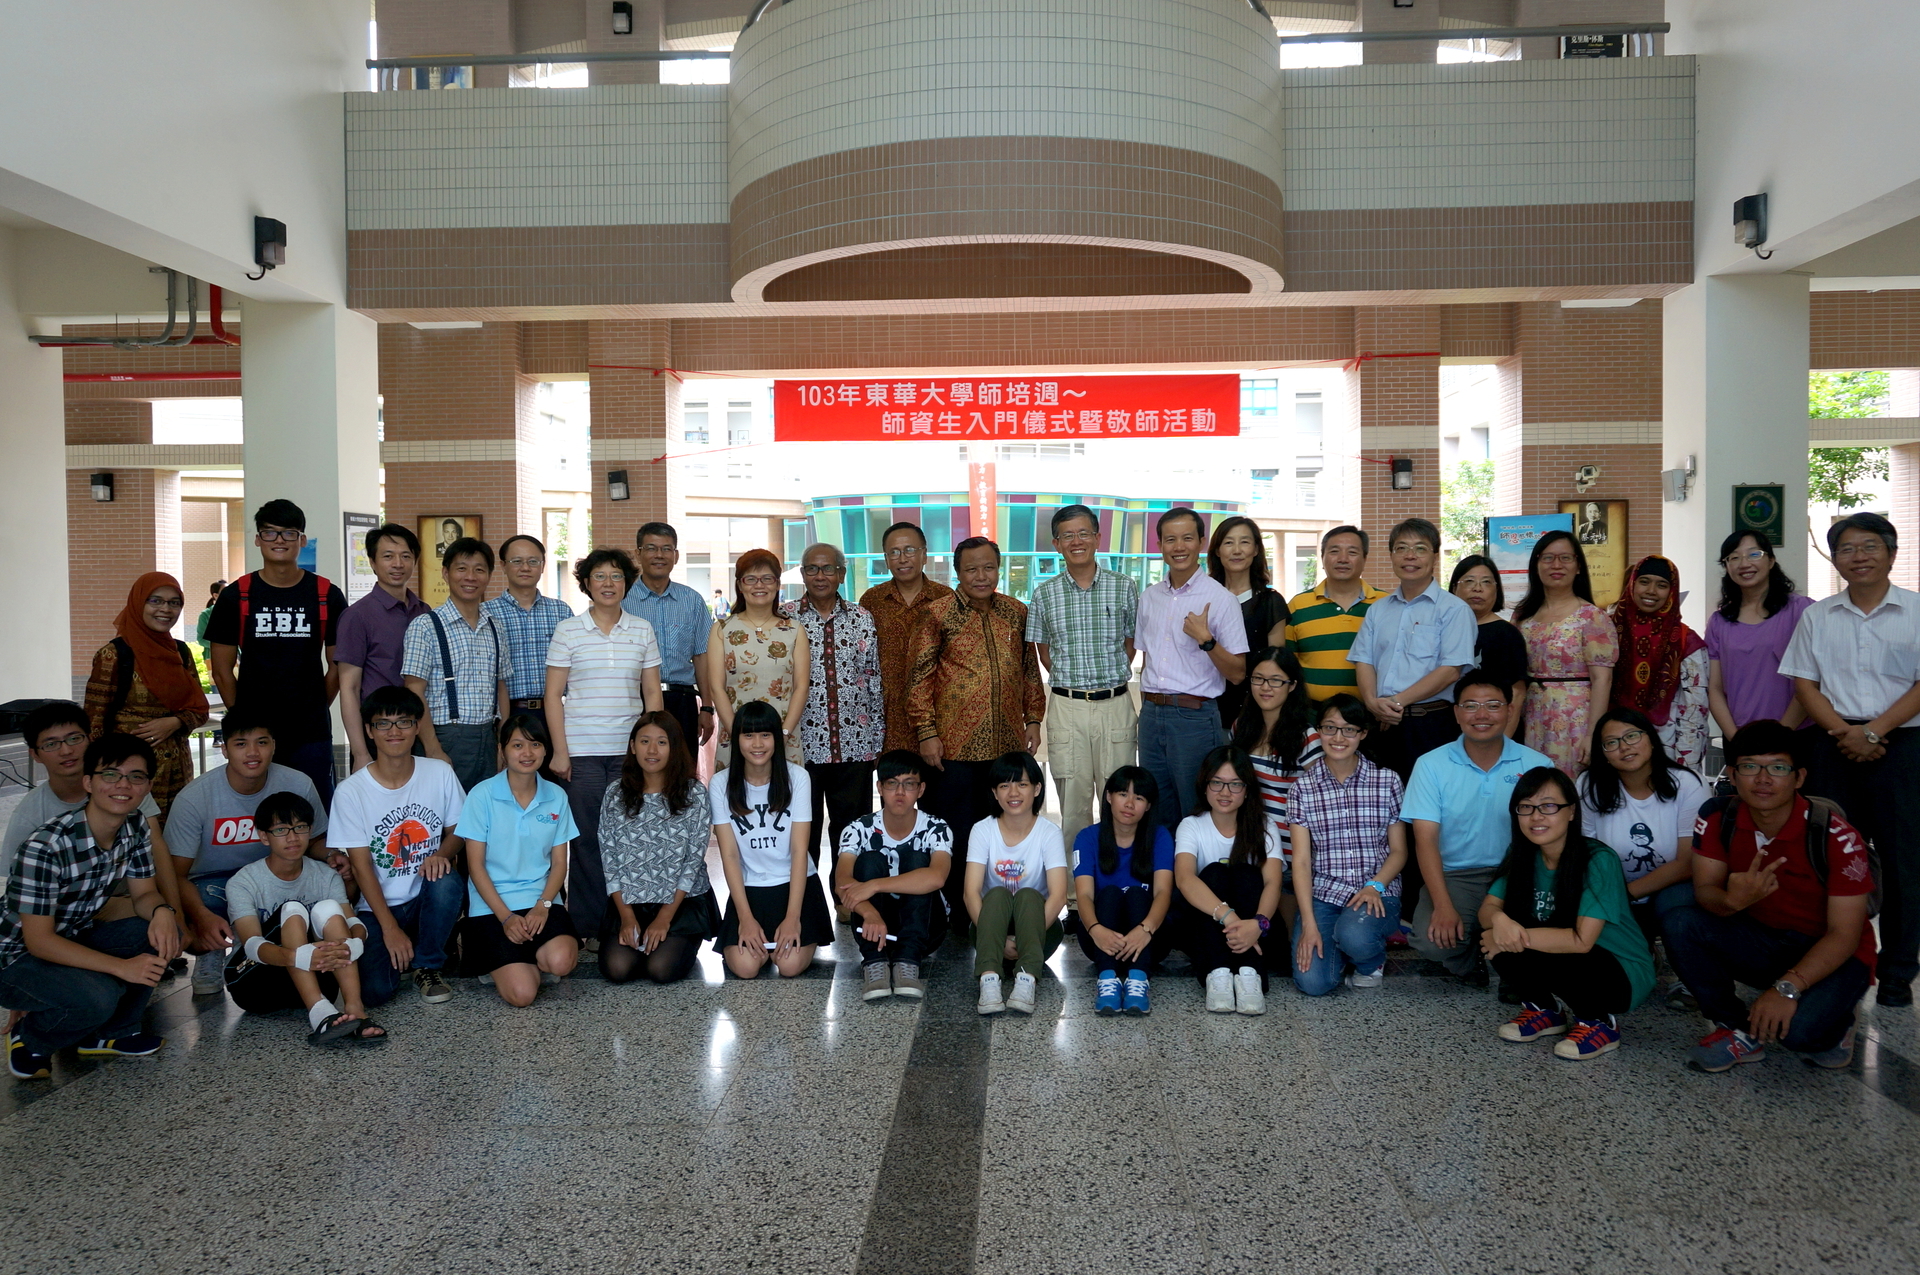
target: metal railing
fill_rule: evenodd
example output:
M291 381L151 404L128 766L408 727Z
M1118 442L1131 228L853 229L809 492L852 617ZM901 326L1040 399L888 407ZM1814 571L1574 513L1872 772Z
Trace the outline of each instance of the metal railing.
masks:
M1375 31L1327 32L1283 36L1278 41L1283 44L1293 44L1401 41L1456 41L1466 39L1491 39L1506 40L1529 37L1562 37L1588 35L1621 35L1625 36L1665 34L1671 31L1670 24L1663 22L1511 27L1469 27L1416 31L1389 30Z
M473 87L473 68L483 66L534 67L600 63L722 60L732 57L729 50L638 50L630 51L565 53L543 57L526 54L464 54L366 59L366 67L379 73L376 88L382 91L405 89L452 89Z

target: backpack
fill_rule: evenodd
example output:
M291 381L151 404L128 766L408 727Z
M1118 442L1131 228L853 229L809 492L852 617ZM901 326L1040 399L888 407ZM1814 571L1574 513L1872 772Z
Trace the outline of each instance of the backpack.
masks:
M111 729L119 713L123 710L130 695L135 668L135 657L131 646L122 638L116 636L110 643L116 650L115 686L103 713L101 724L103 730ZM176 640L175 647L183 665L197 682L200 675L187 642Z
M238 593L239 615L238 646L244 647L248 632L248 620L250 612L249 587L257 573L248 573L241 576L236 583ZM326 578L315 573L309 573L314 575L318 592L318 613L319 625L317 637L325 644L329 613L329 594L332 586Z
M1831 821L1837 817L1845 820L1845 813L1838 803L1826 798L1808 796L1809 809L1806 821L1805 853L1813 872L1824 890L1829 880L1827 845ZM1723 815L1718 824L1720 849L1730 859L1736 821L1731 812L1736 798L1730 795L1716 795L1704 803L1698 814L1703 819L1715 814ZM1868 917L1876 917L1881 910L1883 877L1878 849L1871 839L1861 834L1866 849L1873 886L1868 896Z

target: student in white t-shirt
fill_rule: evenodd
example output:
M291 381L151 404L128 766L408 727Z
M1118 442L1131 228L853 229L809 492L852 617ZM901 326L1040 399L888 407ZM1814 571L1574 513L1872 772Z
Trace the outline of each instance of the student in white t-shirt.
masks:
M410 969L422 999L437 1005L453 995L442 974L448 942L466 904L466 887L456 867L463 843L455 831L466 795L451 764L411 753L426 706L418 695L402 686L378 688L362 701L362 722L375 759L337 787L330 814L329 841L348 853L361 893L359 911L372 915L360 969L364 1001L369 1007L384 1004L397 990L402 972Z
M817 946L833 942L833 921L808 848L811 804L810 778L803 767L784 760L784 729L779 712L765 701L754 700L736 707L732 730L733 764L715 776L710 791L713 823L730 896L715 945L729 970L740 978L756 978L770 962L782 977L797 977L810 966Z
M1212 750L1202 761L1197 784L1202 811L1181 821L1176 831L1174 881L1185 905L1182 926L1185 950L1206 991L1206 1009L1213 1013L1263 1014L1269 932L1282 894L1284 867L1277 833L1263 811L1257 771L1246 751L1229 745ZM1270 941L1283 958L1289 948L1284 932Z
M1035 1007L1038 971L1064 938L1059 918L1067 900L1070 880L1064 843L1058 826L1038 816L1044 797L1043 773L1036 759L1025 751L1002 754L990 767L987 781L1000 813L975 823L969 837L963 899L975 925L975 972L980 984L978 1012L994 1015L1008 1009L1031 1015ZM1017 971L1011 992L1003 999L1001 989L1004 964L1010 960Z
M1650 944L1663 936L1665 918L1676 909L1694 904L1692 838L1699 811L1711 795L1699 775L1671 760L1652 721L1636 709L1615 706L1600 717L1592 738L1590 756L1598 760L1578 779L1584 834L1607 844L1622 860L1631 910ZM1676 982L1667 991L1668 1006L1679 1011L1693 1008L1686 986Z

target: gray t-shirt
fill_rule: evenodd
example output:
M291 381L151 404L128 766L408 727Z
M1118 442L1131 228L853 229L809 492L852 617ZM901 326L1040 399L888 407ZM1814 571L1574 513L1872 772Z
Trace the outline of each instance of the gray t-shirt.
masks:
M295 881L284 881L275 875L264 858L244 866L230 878L227 888L228 917L235 920L250 913L260 919L264 927L271 929L272 920L287 902L296 901L311 907L326 899L333 899L346 909L348 901L344 883L333 869L315 859L304 859L301 875Z
M267 855L267 848L254 829L253 812L268 794L290 791L306 799L315 811L311 836L317 841L327 830L327 813L310 779L301 771L271 763L261 792L245 796L233 790L224 767L209 772L189 783L173 801L163 828L170 853L177 858L193 858L189 879L230 873Z
M49 784L42 783L24 796L15 808L7 826L4 843L0 845L0 878L10 876L14 861L20 849L35 830L62 815L78 809L85 804L85 799L69 803L58 798ZM140 816L149 820L158 818L160 811L152 796L148 795L138 808Z

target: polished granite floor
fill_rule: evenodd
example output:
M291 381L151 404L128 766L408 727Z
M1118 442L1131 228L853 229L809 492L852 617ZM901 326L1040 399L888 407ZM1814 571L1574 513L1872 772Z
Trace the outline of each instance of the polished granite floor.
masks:
M1899 1271L1920 1268L1920 1039L1912 1011L1870 1011L1853 1071L1820 1073L1784 1055L1720 1078L1687 1073L1679 1055L1700 1029L1695 1018L1653 1006L1628 1018L1622 1051L1585 1065L1496 1039L1497 999L1407 966L1378 990L1312 1002L1278 986L1263 1019L1206 1015L1190 978L1160 978L1151 1019L1099 1019L1091 1011L1090 969L1077 953L1056 955L1033 1018L978 1019L961 950L948 947L926 1003L861 1003L846 941L801 981L722 982L710 957L700 978L666 989L575 977L518 1012L469 979L445 1006L421 1004L409 989L382 1013L394 1042L380 1051L322 1053L307 1046L298 1016L257 1019L170 981L153 1011L170 1044L155 1059L61 1064L54 1079L0 1091L0 1194L9 1221L0 1272L179 1275L201 1272L780 1272L784 1275L1086 1272Z

